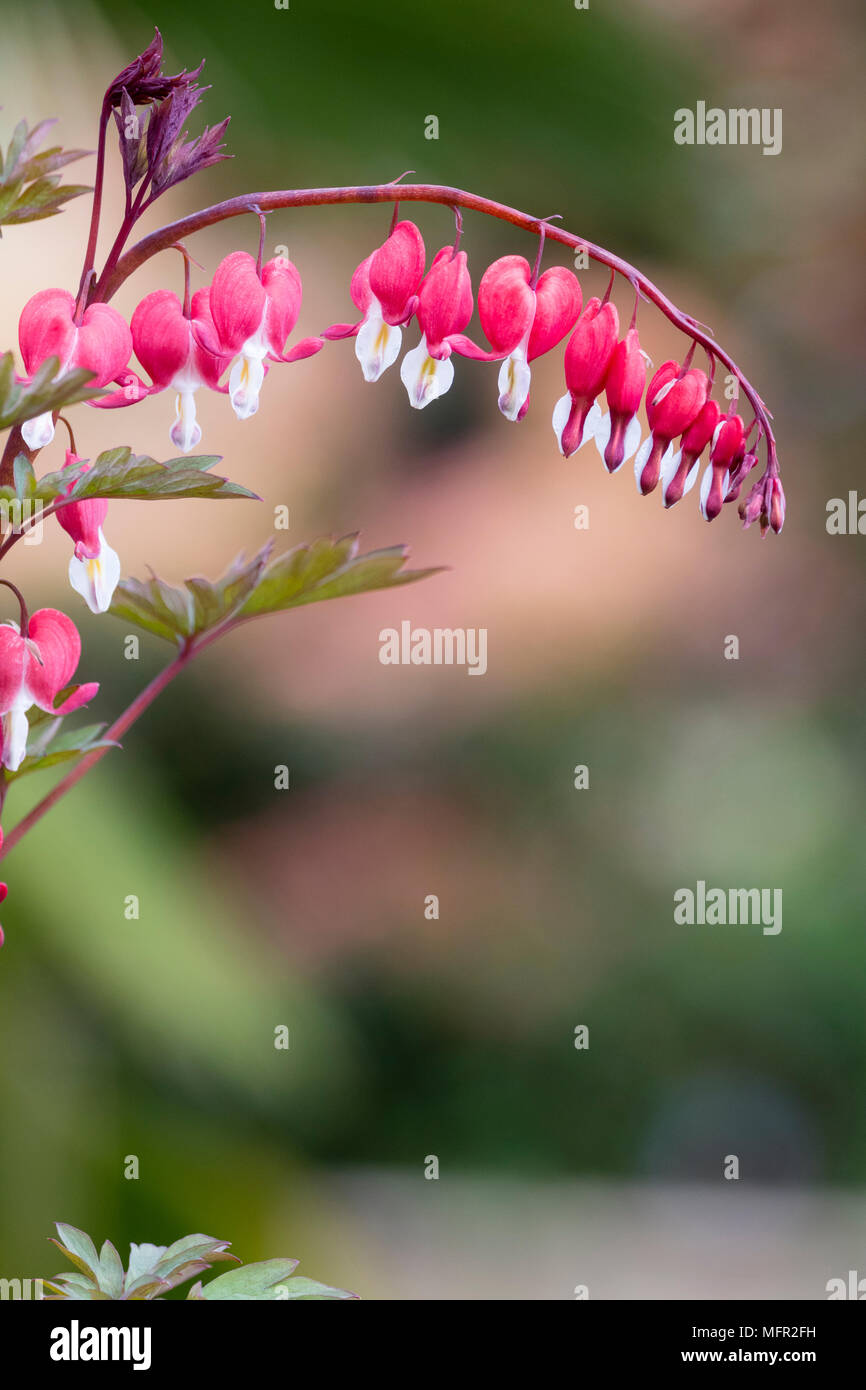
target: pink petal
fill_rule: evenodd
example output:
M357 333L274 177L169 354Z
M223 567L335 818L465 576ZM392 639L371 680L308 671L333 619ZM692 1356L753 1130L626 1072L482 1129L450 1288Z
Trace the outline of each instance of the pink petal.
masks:
M322 337L311 337L299 341L286 353L277 359L282 362L290 363L303 360L318 353L325 345Z
M255 260L247 252L239 251L230 254L222 261L214 276L210 294L210 306L214 322L224 351L234 355L248 338L254 335L261 324L266 305L266 293L257 273Z
M74 297L67 291L59 289L46 289L35 294L25 305L19 320L19 343L26 370L31 375L46 358L53 355L58 357L62 365L66 362L75 344L76 332L73 320L75 305Z
M193 346L190 323L184 318L180 302L175 294L166 290L158 290L145 297L135 310L131 320L132 339L136 355L156 386L164 388L169 385L175 375L187 366Z
M399 222L383 245L369 259L369 285L371 293L380 301L384 321L393 326L405 323L410 303L417 293L424 273L426 253L423 239L419 229L412 221Z
M461 333L471 319L473 308L472 288L465 251L454 252L451 246L440 249L419 291L418 318L432 357L442 357L440 350L449 335Z
M41 665L28 650L27 657L26 681L35 703L48 712L53 710L56 694L68 684L78 665L81 649L80 638L76 627L70 618L58 610L47 608L36 611L30 618L28 636L39 648Z
M576 276L567 267L553 266L539 277L536 289L536 308L528 348L528 360L532 360L553 348L573 327L580 313L582 302L582 292Z
M24 678L26 667L27 650L23 640L17 630L5 624L0 626L0 713L4 713L12 707L18 697Z
M104 386L126 368L132 351L132 338L129 326L118 312L109 305L98 303L89 307L84 313L70 361L71 366L89 369L95 374L97 385Z
M302 300L302 285L300 273L291 261L280 257L268 262L262 269L262 282L267 298L267 307L265 324L267 342L276 356L281 355L287 339L298 319Z
M631 327L623 340L615 348L605 380L606 395L611 412L631 418L639 409L646 381L646 362L640 349L637 330Z
M501 356L506 356L516 348L532 325L536 306L536 295L530 287L531 270L529 264L522 256L508 255L491 264L483 274L478 291L478 309L482 328L495 351Z
M597 298L593 298L587 304L568 343L565 354L565 372L567 386L573 397L592 400L602 388L617 341L619 326L616 307L609 302L603 306Z

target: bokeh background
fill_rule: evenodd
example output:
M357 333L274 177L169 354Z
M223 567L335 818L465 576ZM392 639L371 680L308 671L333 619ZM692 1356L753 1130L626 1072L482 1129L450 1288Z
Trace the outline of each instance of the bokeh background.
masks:
M390 180L406 169L548 215L637 263L730 349L775 412L790 514L782 539L741 532L732 508L708 528L692 495L671 513L636 494L629 467L610 480L591 446L565 464L549 428L562 370L559 352L537 365L530 416L516 428L496 411L496 368L460 361L451 394L422 413L410 411L396 369L368 387L346 342L269 377L257 417L238 424L223 397L201 401L204 442L264 503L114 503L106 530L130 574L213 574L273 533L273 507L290 507L289 544L359 529L365 548L407 541L415 564L451 567L420 585L263 620L209 651L3 866L10 883L0 977L0 1275L51 1274L57 1265L45 1240L58 1218L125 1246L199 1230L231 1240L245 1260L295 1254L305 1272L373 1298L569 1298L584 1283L593 1298L823 1297L826 1281L866 1263L863 623L864 538L827 535L826 502L862 486L862 162L858 141L863 44L857 0L663 0L536 3L443 0L437 7L296 0L283 12L268 4L2 4L2 128L56 114L63 144L93 147L99 92L160 24L171 70L206 60L205 121L231 114L231 160L167 195L161 221L242 190ZM277 213L268 222L269 249L284 243L305 277L301 334L350 316L349 275L386 233L389 209L365 207ZM123 660L124 625L90 616L64 583L69 543L57 527L38 548L17 549L15 574L33 601L67 606L84 636L81 677L102 682L92 715L109 721L170 654L145 638L139 662ZM7 232L0 247L0 342L13 346L20 307L38 287L77 284L89 209L82 199L57 219ZM380 666L378 632L401 623L488 628L489 672ZM783 108L783 153L674 145L673 111L696 104ZM783 888L783 931L675 926L672 893L696 883ZM123 442L165 459L173 404L166 395L120 415L77 409L80 453ZM464 242L475 278L497 254L534 251L531 237L468 215ZM257 245L252 217L204 232L191 247L208 277L227 250ZM149 289L180 286L179 257L162 255L125 286L116 304L127 314ZM655 362L681 351L682 339L645 307L641 336ZM453 237L447 209L410 208L432 251ZM46 773L10 794L6 826L51 784ZM607 283L595 269L581 275L585 299ZM740 1156L740 1181L722 1179L726 1154ZM274 790L274 766L291 767L291 790ZM140 895L141 920L125 921L124 898ZM276 1025L291 1028L291 1050L274 1051ZM573 789L574 765L589 765L590 788ZM739 636L740 660L723 659L726 635ZM589 1050L573 1048L576 1025L590 1027ZM440 1180L424 1180L426 1156L439 1156ZM590 529L573 529L579 503L590 506ZM124 1179L125 1156L139 1156L140 1179ZM426 921L423 899L435 892L442 914ZM107 221L121 208L113 179Z

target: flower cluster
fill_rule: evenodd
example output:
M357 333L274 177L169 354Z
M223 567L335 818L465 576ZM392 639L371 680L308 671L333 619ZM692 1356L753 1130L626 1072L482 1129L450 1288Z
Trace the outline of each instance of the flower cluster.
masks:
M397 221L386 240L355 269L349 293L361 316L355 323L337 323L286 348L301 311L302 282L295 264L281 256L262 264L245 251L233 251L219 264L211 284L190 296L188 280L184 303L170 290L157 290L141 300L128 326L111 306L95 302L77 319L74 297L62 290L42 290L29 301L20 317L19 340L26 370L31 377L48 356L58 357L62 372L81 366L91 369L97 385L118 387L92 403L101 408L127 406L168 388L176 394L170 440L185 454L201 442L194 395L202 387L228 394L238 419L255 415L270 363L294 363L321 351L326 339L352 338L365 380L375 383L400 355L404 330L416 319L421 339L404 354L399 371L412 408L421 409L446 393L454 380L454 355L499 364L498 408L509 421L523 420L529 406L532 362L568 337L564 355L565 394L556 402L551 423L562 454L568 458L592 439L611 474L633 457L638 490L645 496L661 484L664 507L672 507L695 485L704 455L707 459L699 494L702 514L709 522L740 495L743 481L758 459L749 435L733 401L725 413L711 396L712 378L691 363L693 348L682 361L664 361L646 386L647 362L634 321L621 338L618 310L609 297L584 299L573 271L557 265L540 274L520 255L504 255L485 270L478 287L478 316L489 346L481 346L465 334L475 303L466 253L454 245L440 248L427 271L423 236L413 221ZM95 613L107 610L120 569L102 534L105 505L71 505L59 516L75 544L69 579ZM780 531L784 518L784 497L778 477L764 477L740 507L742 520ZM53 438L54 420L49 412L23 426L24 442L35 451ZM649 432L645 440L638 414L644 396ZM128 367L133 350L149 382Z
M0 461L2 503L45 502L72 543L68 580L95 614L108 611L120 576L120 559L104 538L110 497L252 495L221 478L202 488L200 468L213 460L134 460L135 485L110 487L118 462L91 464L79 455L72 432L62 469L37 479L33 461L54 437L59 410L97 390L88 404L99 409L127 407L169 390L175 396L169 435L176 449L186 455L202 441L195 396L202 387L225 395L241 421L255 415L269 370L319 354L327 341L352 338L365 381L376 382L401 357L404 330L418 329L398 369L412 409L423 409L450 390L459 357L498 366L498 409L509 422L521 421L529 410L533 363L564 342L564 393L552 408L553 431L565 458L592 440L611 474L633 459L638 491L645 496L660 486L664 507L672 507L695 485L704 460L699 492L701 513L709 522L739 496L765 442L766 470L738 504L743 524L780 532L786 510L769 412L730 357L697 322L681 312L637 269L566 231L477 195L428 184L296 190L237 196L158 229L128 249L129 236L140 218L166 190L222 159L227 119L192 137L184 127L205 92L196 80L200 70L165 73L159 31L147 48L113 79L102 97L89 235L77 295L60 288L43 288L24 305L18 324L24 375L13 378L13 354L5 354L0 367L0 416L10 430ZM70 685L82 648L73 620L52 608L29 614L19 589L3 578L19 599L20 622L0 621L0 810L11 777L36 767L62 716L86 704L98 687ZM390 234L357 266L348 290L358 316L290 344L303 304L301 275L286 256L263 261L267 215L279 208L362 202L394 203ZM34 152L43 127L18 127L2 180L15 196L0 207L0 221L40 220L86 187L54 188L53 172L83 152ZM502 256L484 270L475 293L462 238L462 205L501 219L539 238L535 264L516 254ZM179 239L232 216L259 217L258 256L239 249L224 257L209 283L192 292L190 255ZM184 254L184 298L165 288L144 296L128 322L108 302L138 266L170 247ZM682 359L665 361L647 382L649 364L635 322L640 297L652 301L691 344ZM100 271L96 267L107 145L112 123L118 134L126 207ZM588 254L613 272L606 294L586 300L575 273L561 264L540 271L547 237ZM397 214L401 200L452 206L458 223L456 241L429 258L420 229ZM197 579L192 608L219 612L227 591L242 595L267 571L264 552L248 565L232 566L226 590ZM144 629L180 639L182 665L192 651L190 629L173 619L186 613L186 600L168 601L162 581L154 579L162 609ZM424 576L425 570L394 577L389 552L381 552L368 577L373 588ZM612 293L618 274L636 295L631 322L623 333ZM724 407L712 397L716 364L727 367L736 392ZM11 522L0 539L0 559L24 532ZM50 795L12 832L17 839L48 807ZM102 756L87 739L60 754ZM748 426L737 411L740 387L755 414ZM132 581L127 591L147 616L147 596ZM466 335L476 307L484 344ZM691 362L699 345L707 353L706 371ZM337 570L348 562L339 544L331 547ZM151 683L131 717L162 687ZM155 470L161 486L140 490ZM129 727L126 714L111 730Z
M608 297L583 302L580 284L572 271L558 265L540 274L522 256L504 255L485 270L478 287L478 315L490 348L481 347L463 333L473 313L473 290L465 253L453 246L440 249L425 276L425 248L420 230L410 221L400 221L383 244L357 267L349 291L362 317L359 322L334 324L321 335L329 339L355 336L355 350L366 380L375 382L400 354L403 328L417 318L421 341L402 358L401 375L412 407L422 409L449 389L454 377L453 354L500 364L498 408L509 421L522 420L529 406L532 360L551 350L570 333L564 359L566 392L554 406L552 424L562 455L569 457L591 438L611 474L634 456L637 487L646 496L662 481L664 507L675 505L695 483L703 454L710 450L700 490L701 512L709 522L739 496L746 475L757 462L757 453L746 444L758 421L747 431L733 401L725 414L711 396L712 378L686 360L665 362L653 376L645 396L649 433L644 443L638 412L644 397L648 358L641 348L634 320L621 339L618 311ZM746 526L759 519L762 529L782 530L785 497L778 476L763 478L739 510ZM603 392L608 410L598 405Z

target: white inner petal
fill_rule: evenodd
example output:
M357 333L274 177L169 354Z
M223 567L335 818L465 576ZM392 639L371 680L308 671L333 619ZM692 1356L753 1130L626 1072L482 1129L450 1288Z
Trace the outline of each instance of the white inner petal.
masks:
M29 450L36 451L45 447L53 440L55 431L52 412L48 411L41 415L25 422L21 428L22 437Z
M498 379L499 399L498 404L500 410L507 419L516 421L528 397L531 383L531 370L525 356L525 350L522 345L502 362Z
M382 316L380 302L373 297L355 340L355 354L361 365L365 381L374 382L397 360L402 343L402 331L400 327L386 324Z
M422 336L421 342L404 356L401 365L400 374L413 408L421 409L445 393L451 386L454 376L454 366L450 358L440 360L429 356L426 336Z
M183 453L187 453L201 441L201 430L197 422L194 394L193 390L184 390L179 393L176 400L176 419L170 431L170 439Z
M229 379L229 387L231 403L237 417L242 420L249 418L257 412L259 404L259 394L264 380L265 370L262 357L241 355L232 367Z
M118 554L107 544L101 528L98 533L100 545L99 553L95 558L79 559L73 555L69 564L69 581L73 589L83 597L91 611L97 614L106 612L110 606L114 591L120 578L120 562Z

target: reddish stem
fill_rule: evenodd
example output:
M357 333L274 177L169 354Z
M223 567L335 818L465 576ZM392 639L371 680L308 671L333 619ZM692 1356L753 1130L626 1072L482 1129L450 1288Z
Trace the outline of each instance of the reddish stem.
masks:
M111 105L107 93L103 100L99 122L96 171L89 234L79 288L79 301L76 307L76 322L79 314L85 306L89 285L88 278L95 265L105 168L105 152L107 129L111 113Z
M420 202L460 207L494 217L537 235L545 236L571 248L585 250L591 258L625 277L638 293L654 304L673 325L712 353L736 377L761 424L767 440L768 471L772 477L779 473L770 415L759 394L712 335L674 305L653 282L625 260L582 238L512 207L457 188L427 184L391 184L274 191L244 195L220 202L183 218L146 236L119 259L110 258L92 293L92 299L108 301L130 275L155 254L177 240L232 217L248 215L253 205L262 212L321 205Z
M57 784L6 836L0 851L0 859L4 858L33 826L109 751L110 747L101 747L87 754ZM107 739L116 742L131 726L185 666L195 650L191 645L187 645L172 662L152 680L110 727L103 736Z

